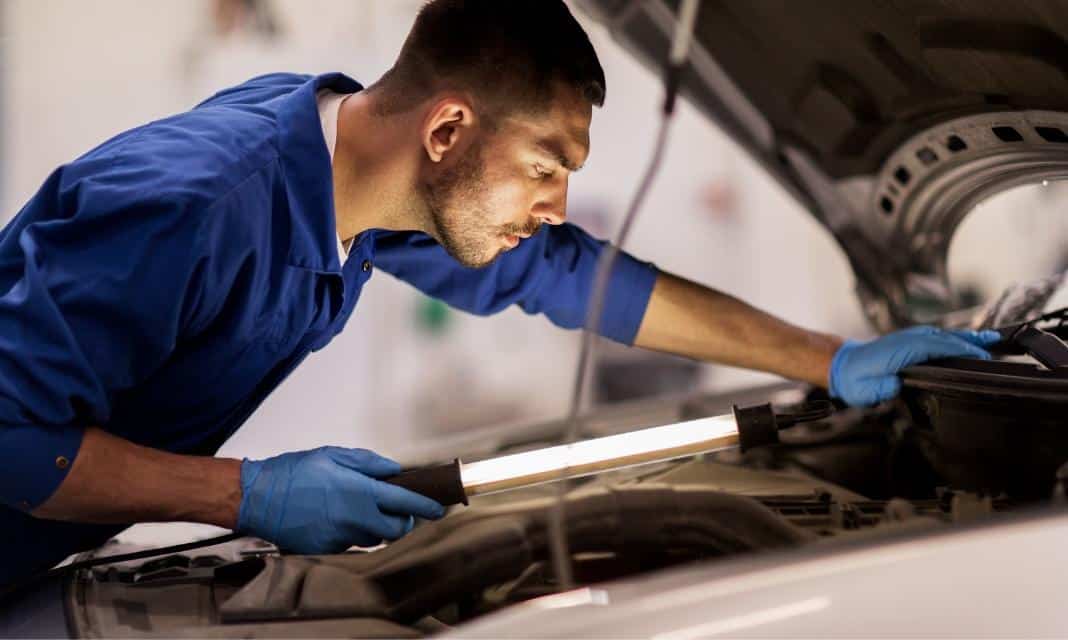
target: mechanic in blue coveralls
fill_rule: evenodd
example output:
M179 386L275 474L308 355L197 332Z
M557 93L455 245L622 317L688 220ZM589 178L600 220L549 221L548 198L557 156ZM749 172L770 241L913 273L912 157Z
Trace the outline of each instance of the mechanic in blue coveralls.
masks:
M368 88L343 75L270 74L220 92L190 111L121 134L53 172L0 236L0 550L0 584L49 567L70 554L99 545L132 522L195 521L231 528L303 553L327 553L402 537L417 518L439 518L444 509L432 500L378 480L399 472L397 463L366 450L328 447L255 461L211 457L218 448L309 353L324 347L344 328L368 279L380 269L464 311L488 316L513 304L567 329L583 326L595 265L605 245L566 221L566 186L588 157L591 111L606 99L605 77L590 42L563 4L555 1L437 0L422 9L392 69ZM622 253L612 272L599 333L624 344L770 372L828 387L833 395L853 405L870 405L896 395L900 368L935 356L987 356L989 335L916 328L861 344L798 328L726 296Z

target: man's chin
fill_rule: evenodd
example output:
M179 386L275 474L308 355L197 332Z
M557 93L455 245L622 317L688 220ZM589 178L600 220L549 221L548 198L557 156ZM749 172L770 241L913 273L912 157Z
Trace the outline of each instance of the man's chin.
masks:
M499 258L505 249L498 249L495 253L488 257L483 256L479 257L463 256L448 252L452 257L464 267L474 269L481 269L489 266Z
M504 250L498 250L495 254L487 259L482 260L476 263L465 265L470 268L479 269L485 268L490 266L499 259L504 252Z

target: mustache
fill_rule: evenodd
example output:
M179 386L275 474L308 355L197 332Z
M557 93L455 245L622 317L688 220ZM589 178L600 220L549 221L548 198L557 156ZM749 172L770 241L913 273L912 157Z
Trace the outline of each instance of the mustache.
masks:
M524 225L513 224L509 224L502 227L502 233L508 235L521 235L533 236L540 230L542 223L536 219L532 219Z

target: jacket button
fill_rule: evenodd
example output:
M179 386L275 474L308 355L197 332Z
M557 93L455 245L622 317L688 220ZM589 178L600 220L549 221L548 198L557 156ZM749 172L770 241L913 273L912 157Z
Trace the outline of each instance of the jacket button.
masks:
M370 271L372 267L372 263L368 260L364 260L361 266L363 272L368 272Z
M64 456L58 456L55 460L55 464L57 468L62 469L66 469L69 465L69 460Z

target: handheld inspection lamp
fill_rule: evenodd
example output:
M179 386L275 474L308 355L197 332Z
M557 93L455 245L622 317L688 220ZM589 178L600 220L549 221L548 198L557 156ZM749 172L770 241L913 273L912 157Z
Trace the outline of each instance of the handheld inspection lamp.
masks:
M746 408L733 407L733 413L682 422L465 463L458 459L446 464L409 470L385 480L431 498L444 505L467 504L469 497L525 488L541 484L636 466L667 461L721 450L739 448L743 450L778 442L778 430L790 425L777 419L770 403Z

